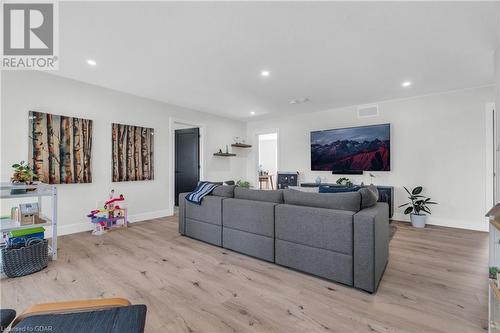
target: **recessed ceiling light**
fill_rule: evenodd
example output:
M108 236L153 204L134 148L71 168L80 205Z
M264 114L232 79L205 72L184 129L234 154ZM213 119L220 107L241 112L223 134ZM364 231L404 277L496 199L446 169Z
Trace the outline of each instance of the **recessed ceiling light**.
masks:
M401 85L404 87L408 87L412 85L413 84L409 81L404 81Z
M251 116L252 115L255 115L255 111L250 111Z
M261 76L266 77L267 77L271 74L270 73L268 70L265 70L261 71Z
M95 66L97 65L96 61L92 59L88 59L87 62L87 64L91 66Z
M301 98L292 100L288 103L293 104L299 104L306 103L310 101L307 97L303 97Z

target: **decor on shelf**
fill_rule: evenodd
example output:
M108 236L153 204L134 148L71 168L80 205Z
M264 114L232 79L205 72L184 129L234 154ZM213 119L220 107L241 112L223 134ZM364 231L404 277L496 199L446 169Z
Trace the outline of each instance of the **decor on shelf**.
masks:
M352 182L352 181L345 177L340 177L336 182L336 184L347 187L352 187L355 185Z
M390 124L381 124L379 125L316 131L311 132L310 140L311 142L311 171L336 171L344 173L362 173L362 171L390 171Z
M375 175L374 175L371 173L369 173L370 179L370 184L373 185L373 178L376 178Z
M315 184L318 185L320 185L322 181L320 176L317 176L315 180Z
M16 185L30 185L33 184L33 180L37 177L32 170L31 166L25 161L21 161L21 162L13 164L12 167L15 170L11 178L11 181L13 185L11 189L11 194L22 194L27 192L27 190L32 190L22 186L20 188L16 188Z
M112 182L150 180L154 180L154 129L150 128L112 123Z
M244 188L250 188L250 183L247 181L238 180L236 184L238 186Z
M406 215L410 214L410 217L412 225L417 228L424 228L426 224L426 220L427 216L426 213L430 215L431 211L428 205L437 204L436 202L432 202L430 198L421 195L423 188L422 186L418 186L409 191L405 186L404 188L409 195L408 199L411 201L399 206L400 208L402 207L409 206L405 209L404 214Z
M91 154L92 144L92 120L50 114L46 113L30 111L29 115L30 123L30 133L29 158L32 169L38 180L44 183L54 184L67 183L88 183L92 182Z
M46 221L40 217L40 208L38 202L31 203L22 203L19 205L18 216L18 220L20 223L20 225L24 225L41 224L46 223Z

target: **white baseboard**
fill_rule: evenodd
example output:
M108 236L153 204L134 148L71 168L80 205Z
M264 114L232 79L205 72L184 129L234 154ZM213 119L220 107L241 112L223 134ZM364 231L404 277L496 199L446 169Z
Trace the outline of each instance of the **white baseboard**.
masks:
M173 215L173 211L170 209L161 210L157 211L141 213L130 215L128 217L130 223L159 218ZM66 225L58 225L58 236L72 234L81 232L90 231L93 229L92 225L89 221L85 223L78 223ZM45 236L50 237L49 233Z
M447 227L465 229L471 230L489 232L489 227L486 219L475 221L464 220L450 219L434 217L432 215L427 217L427 224ZM410 222L410 218L409 215L405 215L400 213L394 213L392 219L395 220L407 222Z
M128 216L129 222L132 223L147 220L165 217L174 215L172 210L170 209L165 209L157 211L141 213L130 215Z
M66 235L71 234L82 232L89 231L93 229L92 225L89 221L88 223L81 223L66 225L58 225L58 236ZM47 235L50 237L52 235ZM49 233L50 234L50 230Z

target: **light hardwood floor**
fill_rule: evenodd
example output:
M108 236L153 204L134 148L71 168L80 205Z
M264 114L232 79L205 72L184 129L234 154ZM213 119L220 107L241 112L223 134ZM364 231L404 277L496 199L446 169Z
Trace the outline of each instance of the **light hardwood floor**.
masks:
M99 237L84 233L60 237L60 259L49 264L48 269L26 277L3 280L1 284L1 307L11 307L20 311L35 303L106 297L125 297L136 303L145 303L148 307L146 332L455 332L484 332L487 322L487 233L430 226L424 230L414 229L403 223L397 223L399 229L390 244L390 261L378 291L373 295L338 284L310 276L181 236L177 232L177 218L171 217L132 224L128 230L114 231Z

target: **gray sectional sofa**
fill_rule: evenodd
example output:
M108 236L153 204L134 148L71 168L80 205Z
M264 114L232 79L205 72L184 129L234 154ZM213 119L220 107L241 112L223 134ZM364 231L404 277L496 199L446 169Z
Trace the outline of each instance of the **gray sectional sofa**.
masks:
M377 202L377 192L372 188L364 188L357 192L337 193L308 193L290 189L271 191L252 190L231 186L219 186L210 195L205 197L200 205L193 204L184 200L187 193L179 194L179 232L183 235L281 265L370 292L376 292L388 261L389 225L388 207L386 203Z

